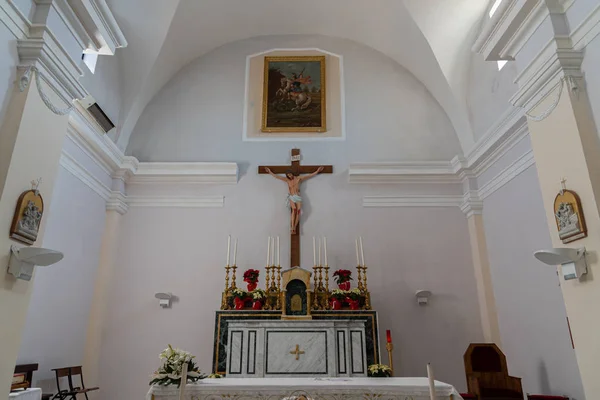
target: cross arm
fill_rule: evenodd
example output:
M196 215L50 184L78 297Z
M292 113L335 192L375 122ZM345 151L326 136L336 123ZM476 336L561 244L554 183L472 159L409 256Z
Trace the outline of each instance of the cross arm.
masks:
M258 173L261 174L268 174L268 173L265 168L269 168L274 174L284 174L292 169L292 167L290 166L259 166L258 169Z
M317 165L318 166L300 166L298 171L302 174L308 174L313 173L318 170L321 166ZM331 165L323 165L324 168L321 174L329 174L333 173L333 166Z

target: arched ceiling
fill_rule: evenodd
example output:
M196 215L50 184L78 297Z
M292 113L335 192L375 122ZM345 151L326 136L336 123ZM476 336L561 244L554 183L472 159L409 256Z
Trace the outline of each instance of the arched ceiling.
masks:
M119 130L118 145L124 149L141 113L152 98L180 69L191 61L226 43L262 35L317 34L345 38L367 45L389 56L416 76L429 90L446 112L454 127L463 150L468 151L474 143L465 103L464 90L467 72L463 65L470 46L469 36L487 6L488 0L305 0L301 2L283 0L107 0L128 40L129 48L121 56L122 107L118 123Z

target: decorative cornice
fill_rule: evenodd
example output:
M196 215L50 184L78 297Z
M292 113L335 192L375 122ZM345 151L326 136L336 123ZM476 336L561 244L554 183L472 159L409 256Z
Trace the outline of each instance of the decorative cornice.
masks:
M363 207L378 207L376 208L385 207L460 207L463 200L463 196L457 195L400 195L396 196L363 196Z
M423 161L421 162L396 162L374 163L354 163L349 166L349 183L386 184L406 183L415 182L420 183L424 182L433 183L456 183L461 182L456 175L450 162L444 161Z
M594 10L575 28L571 31L571 38L573 49L580 50L586 47L600 32L600 4L598 4Z
M125 182L134 184L147 183L157 183L155 184L168 183L172 184L185 183L218 184L236 184L238 179L238 168L237 163L209 162L141 162L135 172Z
M122 193L118 191L112 191L110 196L106 202L106 211L115 211L121 215L125 215L128 211L129 207L127 203L127 197Z
M179 208L220 208L224 207L224 196L196 196L192 197L180 196L128 196L126 202L131 207L156 207Z
M99 195L103 199L108 201L111 196L111 190L99 179L83 166L71 155L63 150L60 159L60 165L66 170Z
M520 174L535 164L534 156L532 150L529 150L487 182L479 189L478 193L479 197L483 200L505 185Z
M20 11L12 0L0 0L0 20L14 36L14 37L19 39L29 36L30 23L24 14Z
M561 84L561 80L567 77L582 78L581 66L584 55L582 51L573 50L571 41L569 37L556 37L551 40L520 74L516 77L515 81L520 87L510 100L513 105L524 108L527 112L535 107Z

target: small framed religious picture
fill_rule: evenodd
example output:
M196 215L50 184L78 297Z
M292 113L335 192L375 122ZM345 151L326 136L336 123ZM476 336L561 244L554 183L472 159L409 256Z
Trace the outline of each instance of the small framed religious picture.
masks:
M555 198L554 207L554 211L559 237L563 243L569 243L587 236L587 229L579 196L573 191L563 188Z
M32 189L22 193L18 199L13 219L10 230L10 238L23 243L30 245L34 244L37 239L39 229L43 213L44 207L43 199L39 192L38 188L40 180L32 181Z
M284 56L282 57L265 57L262 120L262 132L326 132L326 61L325 56Z

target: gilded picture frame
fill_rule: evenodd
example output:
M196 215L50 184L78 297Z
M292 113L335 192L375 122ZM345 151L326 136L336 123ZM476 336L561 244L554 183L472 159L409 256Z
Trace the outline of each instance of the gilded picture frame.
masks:
M281 56L279 57L265 57L264 70L262 115L261 131L266 133L285 132L327 132L326 114L326 56Z
M563 189L556 197L554 203L554 212L559 238L565 244L587 237L587 228L579 196L574 191Z

